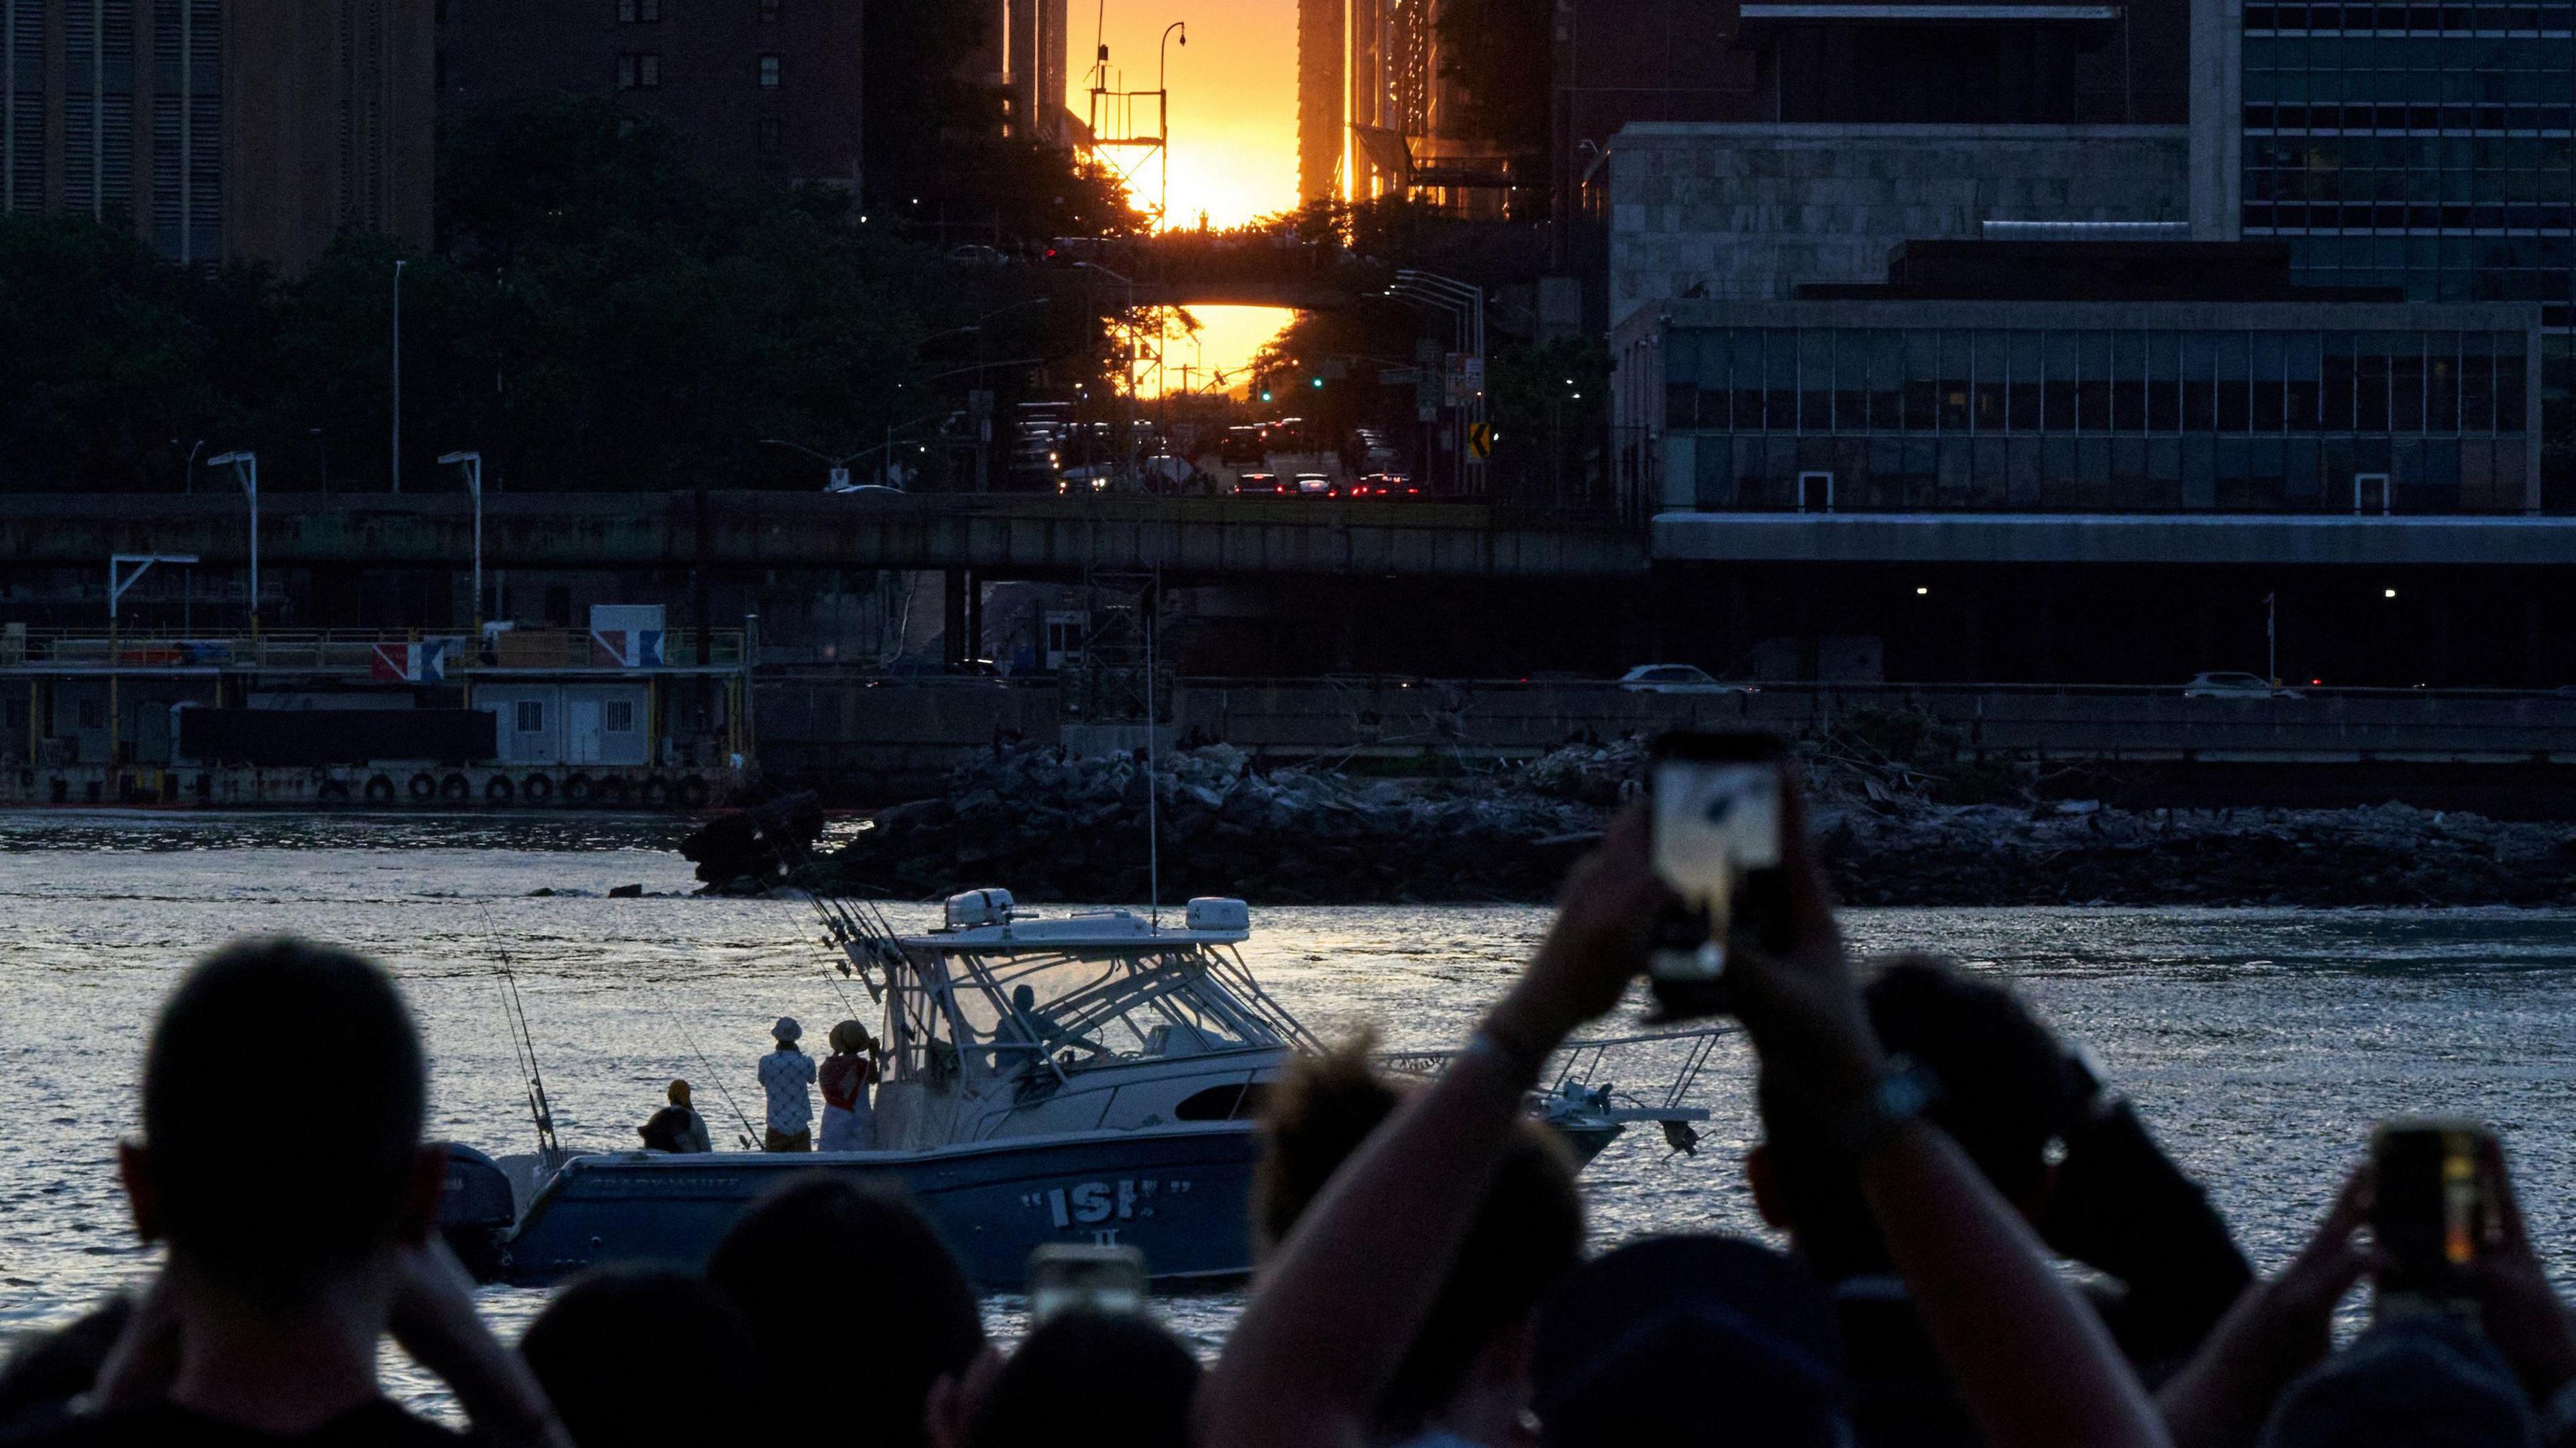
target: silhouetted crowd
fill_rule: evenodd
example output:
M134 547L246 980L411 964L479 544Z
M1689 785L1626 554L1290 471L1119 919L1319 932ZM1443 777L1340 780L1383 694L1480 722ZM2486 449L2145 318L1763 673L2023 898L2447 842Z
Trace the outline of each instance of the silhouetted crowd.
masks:
M386 974L347 952L287 939L235 943L197 966L170 998L148 1046L140 1134L119 1152L136 1230L167 1253L150 1287L20 1347L0 1374L0 1444L444 1443L457 1436L382 1395L378 1343L388 1335L451 1390L472 1437L510 1448L604 1448L840 1438L878 1448L1023 1448L1067 1442L1166 1448L1722 1445L2279 1448L2576 1443L2576 1333L2528 1240L2492 1136L2455 1130L2420 1203L2367 1163L2341 1188L2312 1240L2274 1277L2257 1281L2224 1222L2080 1049L2056 1037L2009 991L1927 955L1851 963L1804 839L1794 787L1785 803L1787 928L1727 963L1729 1006L1755 1049L1761 1138L1745 1163L1755 1202L1788 1248L1717 1234L1649 1237L1590 1258L1572 1158L1527 1105L1555 1048L1620 1002L1644 967L1668 899L1650 864L1643 817L1624 816L1573 874L1546 942L1443 1073L1426 1084L1380 1078L1361 1044L1301 1061L1270 1098L1251 1224L1259 1264L1247 1305L1210 1367L1144 1311L1078 1307L1047 1315L1005 1355L986 1336L975 1293L933 1226L907 1199L818 1172L797 1177L743 1214L701 1272L605 1267L566 1284L511 1350L480 1322L466 1275L434 1229L447 1155L422 1139L426 1074L417 1029ZM2365 1278L2375 1290L2368 1325L2338 1346L2334 1314ZM2416 1241L2396 1205L2423 1206L2430 1237Z

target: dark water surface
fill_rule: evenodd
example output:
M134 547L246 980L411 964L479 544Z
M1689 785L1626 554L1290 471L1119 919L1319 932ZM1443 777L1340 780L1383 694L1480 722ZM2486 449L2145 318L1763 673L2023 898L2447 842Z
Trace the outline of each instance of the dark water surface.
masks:
M733 1130L720 1083L756 1112L755 1062L777 1014L823 1024L851 1012L802 902L697 899L672 827L569 817L543 823L344 817L316 824L257 817L0 817L0 1339L65 1318L153 1264L132 1239L113 1175L112 1143L136 1125L135 1070L155 1004L188 960L237 933L293 931L350 945L388 961L418 1009L433 1057L432 1130L498 1153L528 1150L528 1127L492 968L497 946L514 959L565 1141L624 1147L671 1075L689 1076L719 1137ZM1853 911L1847 925L1862 948L1937 947L2014 978L2062 1029L2089 1042L2174 1152L2206 1181L2258 1264L2275 1266L2303 1239L2378 1116L2424 1110L2483 1117L2505 1134L2536 1240L2564 1289L2576 1272L2576 914L2564 912L2043 909ZM1452 1044L1509 979L1547 919L1527 907L1259 908L1246 959L1286 1005L1327 1038L1373 1024L1392 1048ZM1597 1244L1668 1229L1758 1230L1735 1160L1751 1134L1745 1055L1729 1042L1698 1092L1714 1115L1697 1158L1671 1156L1654 1133L1630 1133L1584 1177ZM1240 1299L1221 1292L1166 1301L1166 1321L1204 1347L1219 1340ZM509 1337L543 1304L539 1292L491 1288L483 1302ZM295 1132L296 1100L241 1100L244 1130ZM396 1361L395 1387L415 1403L445 1407L436 1384ZM1019 1303L1004 1297L989 1305L998 1330L1017 1327ZM624 883L642 883L644 899L604 898ZM898 923L928 924L930 910L908 906Z

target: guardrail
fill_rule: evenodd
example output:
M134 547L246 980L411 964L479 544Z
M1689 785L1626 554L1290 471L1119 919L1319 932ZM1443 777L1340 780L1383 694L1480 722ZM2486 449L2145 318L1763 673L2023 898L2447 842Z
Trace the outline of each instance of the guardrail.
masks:
M332 630L223 634L115 633L80 630L32 630L0 637L0 668L48 672L152 670L332 674L417 677L424 671L412 648L435 649L440 676L599 668L649 670L700 667L697 630L681 629L664 632L656 651L613 646L580 630L511 630L493 636L492 647L478 655L465 632ZM707 630L706 667L740 667L745 661L744 632L737 630Z

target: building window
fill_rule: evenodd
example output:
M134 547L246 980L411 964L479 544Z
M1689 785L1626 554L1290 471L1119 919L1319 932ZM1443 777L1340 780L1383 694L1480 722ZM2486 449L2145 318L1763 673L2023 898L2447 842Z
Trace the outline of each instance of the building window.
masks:
M782 149L783 135L783 123L778 118L761 118L758 123L758 149L765 153L774 153Z
M616 733L632 732L635 726L634 704L627 700L611 700L605 702L603 709L603 727L607 732Z
M618 20L622 23L655 23L661 20L661 0L618 0Z
M782 0L758 0L758 19L764 23L776 23L781 19Z
M522 734L541 733L544 729L544 704L540 701L529 700L517 702L515 708L515 731Z
M782 66L781 57L772 54L760 56L758 63L758 77L760 86L764 88L777 88L781 85Z
M638 74L638 57L631 53L619 55L617 59L617 83L620 91L636 89Z
M649 53L638 56L638 89L659 89L661 82L660 56L656 53Z

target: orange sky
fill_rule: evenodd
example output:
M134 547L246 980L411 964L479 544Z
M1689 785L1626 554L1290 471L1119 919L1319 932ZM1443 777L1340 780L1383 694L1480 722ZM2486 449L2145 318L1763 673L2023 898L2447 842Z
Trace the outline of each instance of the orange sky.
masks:
M1173 20L1186 21L1188 44L1175 37L1167 53L1171 115L1169 224L1196 226L1202 210L1213 227L1235 226L1295 205L1296 0L1107 0L1104 24L1100 0L1072 0L1068 22L1072 42L1068 68L1069 104L1077 116L1085 113L1095 31L1106 37L1118 89L1151 89L1155 83L1157 39ZM1272 308L1214 307L1193 310L1202 328L1195 347L1174 346L1167 353L1171 387L1180 387L1179 363L1226 370L1230 379L1293 314ZM1159 171L1149 164L1138 168L1131 183L1138 201L1150 207L1160 190ZM1193 372L1192 387L1206 387L1207 372Z
M1095 31L1106 38L1118 89L1151 90L1156 82L1158 37L1173 20L1187 22L1188 43L1169 46L1167 84L1171 94L1171 224L1195 226L1202 209L1217 227L1233 226L1295 204L1296 0L1106 0L1104 24L1101 0L1072 0L1068 22L1072 44L1068 67L1069 105L1077 115L1085 114ZM1133 179L1138 200L1150 206L1159 193L1159 174L1143 165Z

